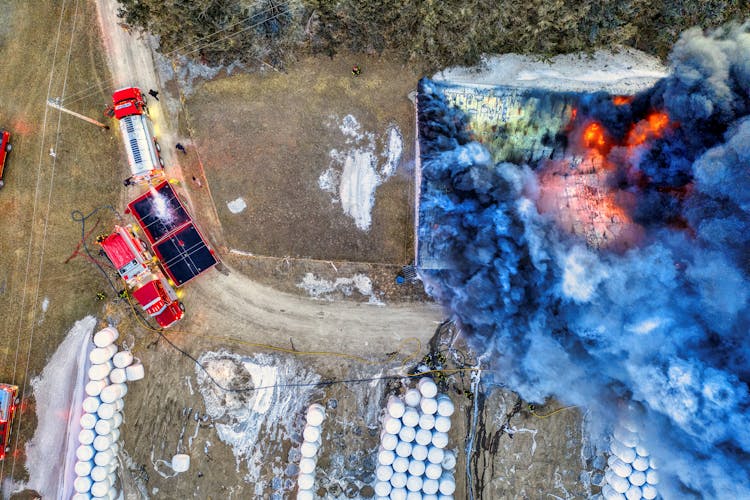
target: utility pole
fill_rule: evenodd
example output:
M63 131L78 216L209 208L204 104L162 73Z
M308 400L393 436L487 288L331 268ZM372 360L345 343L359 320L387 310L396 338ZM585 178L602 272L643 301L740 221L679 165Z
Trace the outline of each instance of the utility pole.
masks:
M49 98L46 103L51 107L74 116L78 118L93 124L101 128L106 129L111 128L107 125L91 118L70 110L63 107L60 102L60 98Z

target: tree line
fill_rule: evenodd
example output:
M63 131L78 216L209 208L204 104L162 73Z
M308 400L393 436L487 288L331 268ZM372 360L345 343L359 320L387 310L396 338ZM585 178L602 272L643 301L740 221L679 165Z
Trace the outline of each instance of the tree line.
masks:
M162 53L183 55L214 65L227 64L237 60L250 64L266 63L279 67L299 56L311 53L333 56L340 51L376 54L388 53L430 71L459 64L476 65L483 53L506 53L537 54L547 58L562 53L593 50L618 45L630 46L664 58L681 31L693 26L708 28L750 17L750 4L744 0L514 0L162 0L120 0L119 14L125 24L158 36Z

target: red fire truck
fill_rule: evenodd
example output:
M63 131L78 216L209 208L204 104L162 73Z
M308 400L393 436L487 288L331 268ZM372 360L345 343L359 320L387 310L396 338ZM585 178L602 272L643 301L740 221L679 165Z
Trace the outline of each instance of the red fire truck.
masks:
M163 329L169 327L182 318L184 313L184 306L179 302L177 294L142 243L134 234L132 227L115 226L114 231L108 236L100 241L103 251L125 282L131 294L149 316L154 318Z
M113 105L111 113L119 122L124 143L128 158L131 176L126 180L126 184L147 183L153 179L162 177L164 164L160 154L160 147L153 134L147 108L146 102L140 90L135 87L119 89L113 93Z
M4 459L7 452L10 451L10 437L14 414L19 403L18 394L18 386L6 384L0 384L0 462Z

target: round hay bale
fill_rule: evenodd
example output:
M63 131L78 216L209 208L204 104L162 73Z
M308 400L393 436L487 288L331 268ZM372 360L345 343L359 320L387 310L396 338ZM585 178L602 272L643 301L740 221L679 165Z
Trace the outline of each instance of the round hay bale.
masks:
M97 332L94 336L94 344L98 347L105 347L115 342L119 338L119 334L118 330L114 327L108 326Z
M387 404L387 411L390 416L394 418L401 418L404 412L405 408L405 404L403 400L399 397L394 395L390 395Z
M89 476L94 466L93 462L89 460L85 461L80 461L80 460L75 463L74 470L77 476L80 477Z
M436 384L431 378L427 377L422 377L418 382L417 386L423 398L433 398L437 395L438 389Z
M171 463L172 469L177 473L184 472L188 470L190 466L190 456L186 454L175 454L172 458Z
M91 487L93 483L90 477L84 476L82 477L77 477L74 483L74 488L76 492L81 493L85 493L89 492Z
M129 366L133 363L133 357L132 352L125 350L127 351L120 351L116 353L113 357L113 363L115 367L120 368L125 368Z
M126 367L125 370L127 381L135 381L143 379L145 376L145 370L143 365L140 361L136 359L131 365Z
M80 445L76 451L76 456L78 460L83 462L91 460L94 457L95 451L92 445Z

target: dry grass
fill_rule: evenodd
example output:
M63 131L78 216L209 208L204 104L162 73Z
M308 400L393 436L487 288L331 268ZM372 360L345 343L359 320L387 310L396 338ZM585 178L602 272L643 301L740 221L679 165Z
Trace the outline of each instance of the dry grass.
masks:
M203 159L205 170L229 246L262 255L303 257L402 264L411 260L413 182L410 172L414 154L414 108L407 96L415 87L418 77L409 67L375 58L356 60L364 70L358 79L349 74L353 59L342 56L331 60L321 58L301 60L285 74L243 75L221 78L204 84L187 102L190 125ZM373 132L380 143L388 126L396 124L403 135L404 151L398 173L377 189L371 229L367 232L357 229L353 221L318 186L318 176L329 167L331 149L344 147L344 138L335 124L348 114L354 115L365 130ZM232 214L225 204L239 196L246 200L248 208L240 214Z

